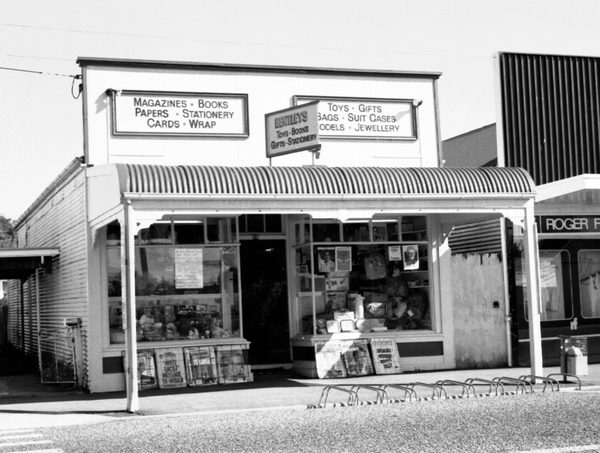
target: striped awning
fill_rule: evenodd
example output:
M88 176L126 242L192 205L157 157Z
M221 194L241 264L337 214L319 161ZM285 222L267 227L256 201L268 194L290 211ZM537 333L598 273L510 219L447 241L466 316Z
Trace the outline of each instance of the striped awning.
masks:
M484 194L513 195L534 194L535 185L529 175L524 169L487 167L475 168L420 168L356 167L235 167L213 166L171 166L132 164L116 164L121 182L121 193L203 195L349 195L477 195Z

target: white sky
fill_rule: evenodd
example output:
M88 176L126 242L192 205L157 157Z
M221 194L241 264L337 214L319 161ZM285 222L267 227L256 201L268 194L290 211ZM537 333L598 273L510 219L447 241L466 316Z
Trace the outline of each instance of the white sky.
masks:
M81 101L71 97L72 75L80 74L77 57L92 57L209 62L439 72L440 115L442 138L446 139L495 122L493 55L499 51L569 55L600 56L600 0L293 0L171 0L167 1L145 0L0 0L0 67L33 71L37 73L0 69L0 214L16 220L58 174L76 157L83 155Z

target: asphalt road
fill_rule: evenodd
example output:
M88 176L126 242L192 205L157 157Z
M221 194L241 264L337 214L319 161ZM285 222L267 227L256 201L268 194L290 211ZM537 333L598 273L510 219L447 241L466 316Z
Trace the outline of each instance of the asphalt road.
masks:
M534 452L539 453L600 452L600 391L590 391L542 393L371 405L322 409L279 409L228 413L167 416L135 416L97 424L35 429L31 433L45 443L36 448L55 452L170 452L424 452ZM2 448L2 453L9 451L35 451L31 444L11 449Z

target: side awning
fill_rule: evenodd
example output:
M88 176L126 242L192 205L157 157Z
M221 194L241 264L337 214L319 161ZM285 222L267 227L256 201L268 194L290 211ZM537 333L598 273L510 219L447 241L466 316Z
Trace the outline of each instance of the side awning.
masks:
M14 279L25 280L35 273L36 269L44 269L46 273L52 273L52 257L60 254L59 248L23 248L21 249L0 249L0 280L12 280Z

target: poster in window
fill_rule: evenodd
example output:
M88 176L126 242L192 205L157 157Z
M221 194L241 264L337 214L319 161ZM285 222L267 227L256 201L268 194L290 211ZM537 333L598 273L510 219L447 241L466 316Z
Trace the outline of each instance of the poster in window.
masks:
M384 223L374 223L373 226L373 241L387 241L387 225Z
M376 374L396 374L401 373L400 362L400 358L396 343L393 338L372 338L370 342L373 359L373 363Z
M336 247L335 249L336 271L352 271L352 260L351 247Z
M419 270L419 264L418 245L409 245L407 246L403 246L402 248L404 260L403 269L406 270Z
M376 252L368 255L364 259L365 274L367 280L372 280L384 278L387 276L387 271L385 259L381 253Z
M318 261L318 271L324 273L334 272L336 269L336 264L334 260L335 256L335 247L317 247Z
M402 253L401 246L390 246L389 245L388 250L389 261L401 261L402 259Z
M160 389L170 388L185 387L187 383L183 353L182 348L172 348L168 349L162 349L156 350L156 363L158 379L158 384Z
M206 347L190 347L184 349L185 364L186 364L187 379L190 386L196 386L213 385L217 384L218 378L215 353L213 347L208 346Z
M175 251L175 285L177 289L194 288L204 288L203 273L203 249L197 248L177 248Z

